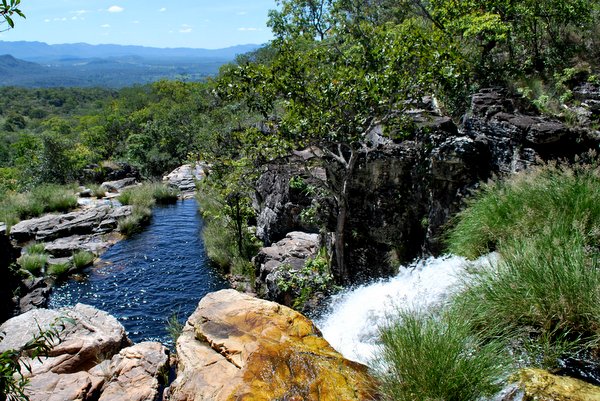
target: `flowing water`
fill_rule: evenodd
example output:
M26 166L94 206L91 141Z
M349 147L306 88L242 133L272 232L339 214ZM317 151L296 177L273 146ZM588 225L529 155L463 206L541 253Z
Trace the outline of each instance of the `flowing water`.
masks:
M396 308L425 308L444 301L452 288L464 274L466 267L488 262L495 256L491 255L474 262L468 262L464 258L453 256L438 257L419 261L411 265L401 267L398 275L392 278L375 282L342 292L333 298L328 311L315 322L325 337L333 347L347 358L367 364L372 359L377 348L379 326L385 325L387 317L394 312Z
M173 205L154 208L152 221L144 231L118 243L102 255L102 260L106 262L85 271L81 280L71 280L55 288L50 299L50 308L74 305L79 302L94 306L115 316L127 330L129 338L135 342L148 340L159 341L172 347L172 341L166 329L167 319L176 313L180 322L184 321L195 309L199 301L205 294L227 287L227 283L210 264L205 252L201 235L202 223L195 200L185 200Z

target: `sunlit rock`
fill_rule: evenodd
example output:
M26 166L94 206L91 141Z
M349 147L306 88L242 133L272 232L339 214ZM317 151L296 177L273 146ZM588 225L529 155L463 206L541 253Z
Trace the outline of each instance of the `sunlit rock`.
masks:
M206 296L189 319L177 343L179 362L178 377L171 387L169 397L173 401L228 400L273 400L277 399L296 400L365 400L374 399L373 382L365 366L345 359L331 347L309 319L291 309L272 302L257 299L233 290L223 290Z
M501 401L600 401L600 387L585 382L574 378L554 375L546 371L539 369L523 369L517 376L518 382L514 384L512 388L506 390L504 395L498 399Z
M128 347L130 343L121 324L112 316L87 305L77 304L76 306L57 310L37 309L8 320L0 328L4 337L0 344L0 352L10 349L22 350L28 342L42 330L56 332L59 336L52 339L52 347L48 356L34 359L22 356L22 373L27 376L28 382L25 393L31 401L96 400L103 401L131 401L154 400L158 398L159 388L164 372L168 370L168 351L161 343L147 342Z

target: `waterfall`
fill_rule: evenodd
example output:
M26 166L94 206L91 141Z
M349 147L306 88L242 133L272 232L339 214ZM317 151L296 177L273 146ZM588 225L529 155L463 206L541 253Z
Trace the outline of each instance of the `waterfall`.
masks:
M448 296L452 288L466 272L467 267L472 268L495 259L495 254L485 256L474 262L470 262L461 257L449 256L420 260L410 265L401 267L397 276L347 290L333 297L327 313L315 322L325 337L333 347L347 358L363 363L368 363L377 348L379 327L385 324L387 317L397 308L426 308L444 301Z

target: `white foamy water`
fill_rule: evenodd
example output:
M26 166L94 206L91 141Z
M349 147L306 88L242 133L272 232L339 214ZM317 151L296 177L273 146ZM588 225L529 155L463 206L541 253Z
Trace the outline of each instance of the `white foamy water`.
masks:
M489 255L474 262L469 262L462 257L450 256L421 260L412 265L401 268L398 276L358 287L344 292L334 297L330 306L330 312L315 322L331 345L349 359L365 363L372 359L377 347L379 327L385 323L388 316L398 308L426 308L442 302L447 298L451 289L465 273L466 267L489 262L494 257Z

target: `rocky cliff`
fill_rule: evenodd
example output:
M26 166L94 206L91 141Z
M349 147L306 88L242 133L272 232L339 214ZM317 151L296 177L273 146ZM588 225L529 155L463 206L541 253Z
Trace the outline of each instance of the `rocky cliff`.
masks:
M444 248L442 238L444 228L454 214L460 210L465 199L481 182L494 177L513 173L539 162L562 159L572 161L579 157L585 158L586 151L600 149L600 131L569 125L562 121L533 114L521 99L511 98L505 91L498 89L486 89L474 95L469 112L458 125L429 106L413 112L416 129L408 138L400 141L392 141L375 132L378 148L360 157L350 187L349 210L345 233L349 280L356 282L391 274L396 265L424 254L440 254ZM267 245L283 238L288 232L303 229L299 217L305 209L311 205L315 197L305 193L300 197L291 190L290 180L303 172L299 164L291 159L269 168L258 182L255 206L258 214L258 232ZM326 231L334 231L332 200L320 198L322 209L330 208L329 218L324 219ZM600 93L597 87L581 94L594 104L592 99Z

